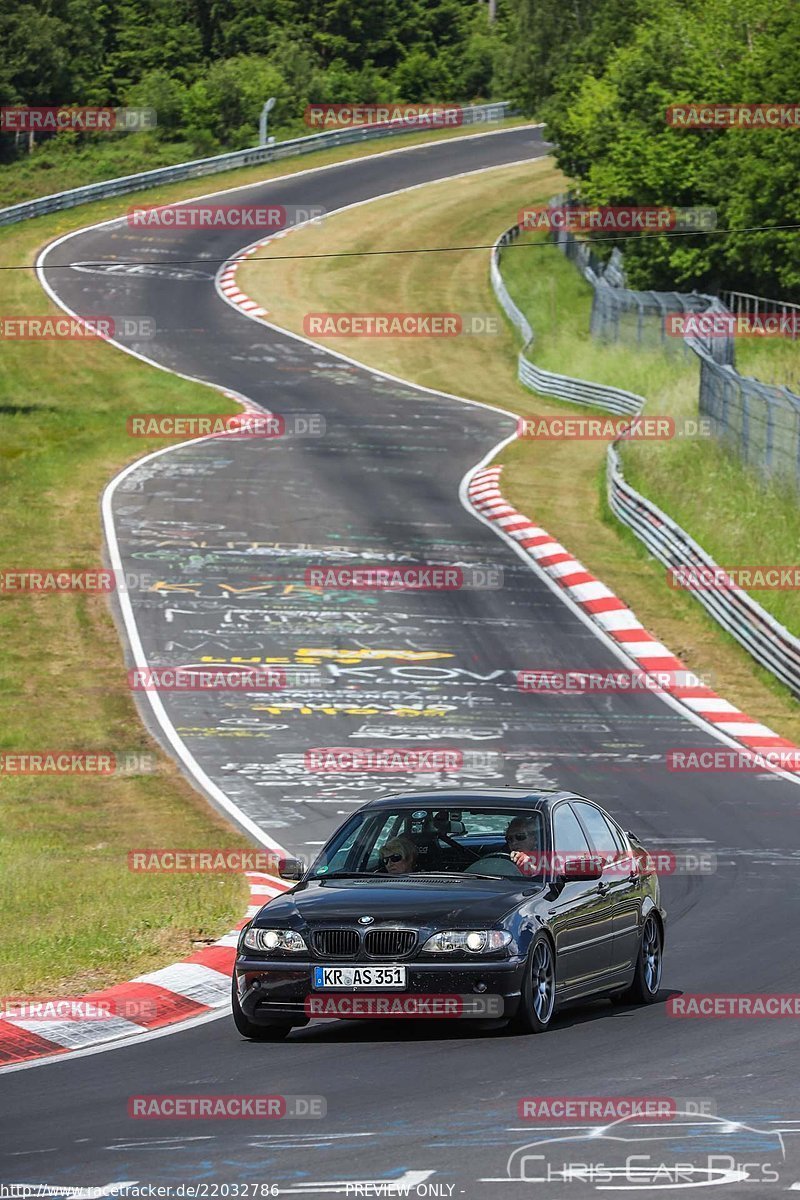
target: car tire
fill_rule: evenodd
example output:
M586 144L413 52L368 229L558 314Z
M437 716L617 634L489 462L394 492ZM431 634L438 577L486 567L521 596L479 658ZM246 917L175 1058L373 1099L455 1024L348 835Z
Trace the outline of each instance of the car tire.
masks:
M633 981L630 987L623 992L612 996L612 1001L617 1003L642 1005L651 1004L657 1000L661 981L663 962L663 935L660 923L654 914L650 913L645 920Z
M234 1023L239 1033L249 1040L264 1042L276 1042L284 1040L291 1030L292 1026L285 1024L275 1024L263 1025L252 1022L242 1010L239 1001L235 976L232 981L231 1004Z
M513 1034L543 1033L550 1027L555 1008L556 973L554 948L545 933L539 933L534 939L529 953L522 985L519 1009L510 1022L509 1029Z

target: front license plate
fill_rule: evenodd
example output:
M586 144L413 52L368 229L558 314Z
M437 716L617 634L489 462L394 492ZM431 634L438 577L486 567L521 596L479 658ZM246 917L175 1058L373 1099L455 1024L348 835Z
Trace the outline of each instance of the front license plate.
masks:
M347 990L362 989L381 990L404 989L407 985L407 970L405 966L314 966L313 971L313 985L315 989L343 989Z

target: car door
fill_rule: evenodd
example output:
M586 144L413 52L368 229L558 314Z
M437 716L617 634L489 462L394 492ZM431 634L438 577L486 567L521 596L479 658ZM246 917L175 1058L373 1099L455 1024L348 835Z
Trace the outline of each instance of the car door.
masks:
M562 878L553 886L553 899L548 910L550 925L555 939L558 962L558 977L561 988L577 992L592 990L592 983L609 972L611 960L612 924L611 901L595 880L566 880ZM590 848L587 838L568 801L561 801L553 810L553 842L556 864L562 863L567 856L589 858Z
M641 911L643 896L642 878L625 838L596 806L589 801L573 801L573 808L586 833L592 849L603 855L607 860L601 881L611 902L613 936L611 946L611 966L616 971L623 971L631 967L635 961L639 946Z

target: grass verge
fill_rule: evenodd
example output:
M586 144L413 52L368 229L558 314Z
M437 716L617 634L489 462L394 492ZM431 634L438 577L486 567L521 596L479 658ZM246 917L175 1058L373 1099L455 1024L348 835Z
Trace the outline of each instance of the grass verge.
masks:
M241 847L249 844L213 811L145 734L127 689L122 650L108 607L103 597L0 593L0 681L3 699L0 751L71 750L152 753L154 770L110 777L5 775L0 782L0 996L76 994L164 965L227 931L245 910L247 891L243 878L230 876L131 874L126 855L134 847ZM124 427L128 412L224 412L235 408L214 391L152 368L100 342L4 342L0 366L0 492L5 516L0 529L0 564L4 568L94 568L101 562L98 496L109 479L129 461L166 443L154 439L133 447ZM106 201L0 230L0 263L32 266L43 243L69 230L125 212L131 201L164 202L387 150L386 141L367 147L348 147ZM17 315L53 312L31 269L0 271L0 313ZM438 139L439 133L398 137L391 146Z
M764 383L787 387L800 396L800 335L794 340L787 338L766 339L752 338L737 339L735 352L736 368L742 375L751 376Z
M380 200L337 215L291 235L291 261L276 257L287 252L288 242L280 241L241 268L239 279L245 291L269 307L271 321L301 333L306 311L457 311L495 313L497 309L488 278L488 250L362 258L312 258L320 249L361 251L487 244L512 223L520 206L544 202L565 183L550 160L541 159L522 166L507 167L419 189L403 196L403 220L397 220L395 199ZM663 568L648 557L640 543L606 513L602 485L606 443L570 441L545 443L517 441L505 450L504 493L526 514L546 527L633 608L645 625L697 671L709 675L722 695L792 739L800 739L800 715L789 695L707 616L690 595L667 588ZM529 305L534 324L542 333L537 361L561 372L585 376L657 396L663 411L681 411L695 393L691 361L640 359L638 352L615 346L601 364L594 344L580 344L581 306L588 304L588 287L554 248L511 250L506 257L533 292L519 295L520 277L513 280L518 302ZM496 336L425 339L331 338L318 340L361 361L425 385L496 404L523 415L575 412L575 407L532 395L516 381L517 334L506 325Z

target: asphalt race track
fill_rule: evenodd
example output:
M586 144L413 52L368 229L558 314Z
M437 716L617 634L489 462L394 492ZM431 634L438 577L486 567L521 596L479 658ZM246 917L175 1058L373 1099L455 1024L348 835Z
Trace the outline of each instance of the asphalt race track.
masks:
M287 689L270 693L177 693L163 697L170 719L197 763L246 815L293 853L308 855L346 815L377 789L454 784L563 785L591 795L653 847L716 853L716 874L671 876L662 881L669 919L663 994L800 992L795 936L800 910L794 874L799 788L777 776L669 773L662 758L669 748L719 745L717 739L655 695L536 696L519 693L514 674L522 668L621 669L619 660L515 554L459 502L459 482L514 426L498 412L401 385L251 320L224 303L213 286L218 264L243 246L236 231L145 234L122 223L85 230L55 245L44 263L47 284L73 312L152 316L158 333L132 348L170 369L230 388L297 427L297 416L323 415L326 435L200 443L172 450L131 473L114 492L114 520L126 569L157 574L161 587L133 596L136 623L150 664L278 659L287 667ZM277 1185L282 1195L358 1195L346 1182L424 1184L410 1195L582 1197L613 1184L584 1170L541 1183L547 1164L611 1162L635 1152L651 1163L718 1161L704 1180L735 1196L773 1195L800 1180L797 1034L788 1020L674 1020L660 1003L646 1009L614 1008L603 1000L562 1013L546 1036L521 1038L444 1023L315 1023L278 1045L245 1043L224 1018L118 1049L8 1073L1 1082L6 1145L0 1152L0 1180L61 1186L204 1184ZM521 129L370 158L237 192L236 201L337 208L414 184L545 154L538 129ZM659 1142L640 1124L606 1146L581 1141L581 1121L546 1127L517 1119L517 1100L530 1096L670 1096L691 1114L703 1105L723 1120L684 1118ZM323 1095L327 1116L265 1124L253 1121L137 1122L126 1115L130 1095L171 1093ZM303 585L307 566L430 561L462 564L477 582L500 568L503 587L431 592L310 593ZM304 752L311 747L393 745L462 749L465 768L453 775L350 778L305 771ZM508 1156L528 1143L570 1135L577 1141L535 1148L536 1169ZM742 1162L763 1164L760 1184L734 1182ZM645 1192L665 1186L666 1174L643 1173ZM125 268L124 260L158 261L157 268Z

